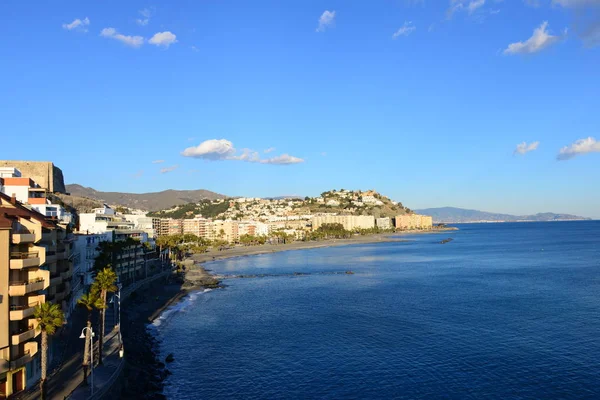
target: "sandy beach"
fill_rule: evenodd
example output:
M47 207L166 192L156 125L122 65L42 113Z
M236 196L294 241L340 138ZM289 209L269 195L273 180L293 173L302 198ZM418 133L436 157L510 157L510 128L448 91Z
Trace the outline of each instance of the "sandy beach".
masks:
M200 263L228 258L264 254L287 251L320 248L338 246L391 242L400 242L409 240L402 236L417 234L440 234L455 231L456 229L448 228L450 229L439 229L428 231L407 231L399 233L378 234L363 236L357 236L347 239L335 239L305 242L297 241L287 244L269 244L253 246L239 246L220 251L212 249L206 253L192 255L191 257L196 263Z

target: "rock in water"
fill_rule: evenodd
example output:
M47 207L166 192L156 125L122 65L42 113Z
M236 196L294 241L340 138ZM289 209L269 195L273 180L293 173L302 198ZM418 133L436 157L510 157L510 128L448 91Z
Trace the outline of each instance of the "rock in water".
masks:
M174 357L172 353L168 354L165 360L166 363L170 363L174 361Z

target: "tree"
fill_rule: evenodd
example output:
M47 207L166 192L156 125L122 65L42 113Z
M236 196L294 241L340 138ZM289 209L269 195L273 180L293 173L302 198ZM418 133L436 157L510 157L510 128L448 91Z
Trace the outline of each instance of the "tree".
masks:
M114 292L118 289L115 284L117 278L115 272L108 268L106 268L98 273L95 279L93 286L100 295L100 303L94 306L99 309L101 314L99 342L99 364L102 364L103 360L103 343L105 327L106 300L108 292Z
M41 356L41 371L40 390L42 399L46 398L47 359L48 343L48 335L52 336L55 334L56 330L62 326L64 321L64 315L59 305L46 302L39 305L34 309L34 318L38 321L37 330L41 332L41 345L42 349Z
M93 309L101 305L99 294L94 286L93 289L81 296L81 298L76 303L87 310L87 327L86 331L84 353L82 365L83 365L83 376L84 382L86 382L89 364L89 353L91 336L92 314Z

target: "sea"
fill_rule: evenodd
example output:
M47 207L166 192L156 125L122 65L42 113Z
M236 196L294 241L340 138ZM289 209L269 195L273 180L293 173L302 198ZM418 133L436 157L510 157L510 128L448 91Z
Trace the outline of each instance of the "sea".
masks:
M235 258L205 264L213 273L245 277L225 279L226 288L189 294L183 301L163 313L150 328L159 337L161 357L173 353L174 361L166 366L172 373L165 382L164 395L169 399L600 399L600 221L578 221L570 222L461 224L459 230L437 234L403 235L404 241L313 249Z

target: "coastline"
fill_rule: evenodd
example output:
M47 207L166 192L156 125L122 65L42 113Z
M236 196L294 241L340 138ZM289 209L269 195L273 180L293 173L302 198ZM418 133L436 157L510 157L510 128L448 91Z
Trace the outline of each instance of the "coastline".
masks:
M439 234L457 229L439 229L430 231L407 231L399 233L359 236L348 239L335 239L311 242L293 242L289 244L250 246L192 255L188 260L193 260L195 269L200 275L196 284L179 277L166 284L157 282L131 295L125 304L122 313L122 333L126 356L125 379L127 383L121 395L122 398L135 398L152 400L167 399L162 393L165 379L170 374L166 361L162 359L159 349L160 341L148 326L165 311L182 300L188 294L211 286L212 275L201 267L201 263L223 259L298 250L322 248L338 246L408 241L402 235L417 234Z
M149 324L166 309L179 301L188 294L188 290L184 289L181 282L157 282L133 294L123 305L122 317L121 323L123 327L122 334L126 357L126 363L124 375L126 384L121 394L121 398L132 398L153 400L166 399L162 392L164 379L170 374L164 361L160 359L159 340L149 329Z
M307 242L297 241L287 244L278 244L274 245L270 244L252 246L236 247L220 251L216 251L212 250L206 253L194 254L190 257L197 265L206 262L226 259L230 258L273 253L288 251L311 249L351 245L396 242L403 242L408 240L399 236L419 234L439 234L449 232L457 231L457 228L444 228L426 231L419 230L411 231L404 231L395 233L377 234L353 237L348 239L331 239Z

